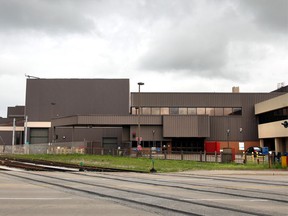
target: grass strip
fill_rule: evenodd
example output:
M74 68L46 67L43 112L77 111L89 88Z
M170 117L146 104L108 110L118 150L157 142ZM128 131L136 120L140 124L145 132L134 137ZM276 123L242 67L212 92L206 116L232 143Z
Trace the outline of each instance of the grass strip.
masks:
M147 158L141 158L124 157L104 155L97 155L75 154L36 154L34 155L7 155L7 156L15 158L31 159L36 160L42 160L53 161L76 164L81 164L87 166L91 166L113 168L125 169L129 170L149 172L152 168L153 164L151 159ZM154 167L157 171L161 173L168 172L177 172L193 170L264 170L269 168L267 163L259 163L261 164L253 163L242 164L232 163L222 163L206 162L202 162L183 160L173 160L153 159L154 163ZM281 165L277 165L271 168L281 168Z

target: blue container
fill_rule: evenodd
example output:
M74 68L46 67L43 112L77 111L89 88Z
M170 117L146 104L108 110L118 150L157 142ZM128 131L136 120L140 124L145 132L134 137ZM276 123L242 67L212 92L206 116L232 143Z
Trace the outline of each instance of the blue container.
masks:
M269 154L269 150L268 147L262 147L262 154L264 155L268 155Z

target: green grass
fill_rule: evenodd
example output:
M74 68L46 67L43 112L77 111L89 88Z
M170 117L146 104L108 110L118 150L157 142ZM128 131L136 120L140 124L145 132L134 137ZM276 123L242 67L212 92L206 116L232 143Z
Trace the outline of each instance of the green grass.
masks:
M90 155L76 154L58 155L46 154L42 155L13 155L13 157L17 158L34 159L38 159L61 162L77 164L83 164L86 166L93 166L113 168L117 168L129 170L135 170L140 171L149 172L152 167L152 159L142 158L118 157L112 156ZM220 163L188 161L170 160L154 159L154 166L157 172L176 172L192 170L262 170L269 169L268 164L262 164L250 163L246 164L226 163ZM276 166L275 168L281 168L281 166Z

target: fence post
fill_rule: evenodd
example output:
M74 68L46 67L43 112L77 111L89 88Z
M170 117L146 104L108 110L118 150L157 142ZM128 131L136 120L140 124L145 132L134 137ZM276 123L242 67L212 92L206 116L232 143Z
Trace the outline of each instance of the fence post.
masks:
M217 155L218 157L216 150L215 152L215 161L217 164L218 159L217 161Z
M200 151L200 162L202 162L202 151Z
M207 155L205 149L204 151L204 157L206 163L207 161Z
M181 150L181 160L183 160L183 150Z
M164 150L164 158L166 161L167 157L167 152L168 151Z
M268 154L268 158L269 168L271 168L272 164L272 155Z

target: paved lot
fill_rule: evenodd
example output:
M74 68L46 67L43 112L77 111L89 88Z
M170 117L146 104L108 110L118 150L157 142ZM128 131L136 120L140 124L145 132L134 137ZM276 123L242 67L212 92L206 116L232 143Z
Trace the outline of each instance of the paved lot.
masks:
M2 175L0 170L0 216L44 216L49 215L58 216L67 216L112 215L154 215L145 211L121 205L111 201L99 198L95 199L91 199L90 197L80 196L79 194L75 195L55 189L47 187L45 184L41 185L35 185L30 182L28 183L13 177Z
M253 215L287 215L288 209L288 171L198 171L178 173L160 174L111 173L84 173L34 172L0 171L0 215L19 216L59 215L63 216L88 215L180 215L185 212L192 215L250 215L246 213ZM72 188L78 188L84 191L77 191ZM174 212L167 208L178 210ZM60 188L63 184L67 188ZM163 207L163 209L157 208L157 206Z

